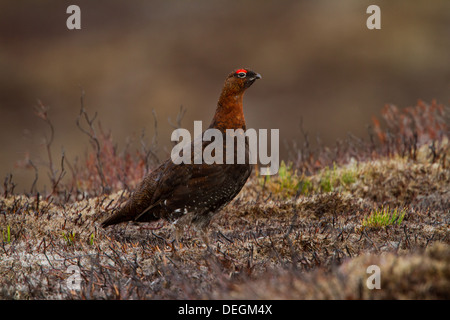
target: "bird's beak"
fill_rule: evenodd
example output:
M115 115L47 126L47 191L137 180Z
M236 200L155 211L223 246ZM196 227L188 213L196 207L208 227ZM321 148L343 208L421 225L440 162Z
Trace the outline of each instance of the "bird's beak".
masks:
M245 88L247 88L251 86L257 79L261 79L262 78L260 74L259 73L251 72L251 73L249 72L245 82L244 83Z

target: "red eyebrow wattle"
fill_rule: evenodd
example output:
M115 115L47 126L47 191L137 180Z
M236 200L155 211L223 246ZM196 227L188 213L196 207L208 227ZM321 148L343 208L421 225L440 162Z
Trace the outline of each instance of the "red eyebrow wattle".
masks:
M240 69L236 71L236 75L238 73L247 73L247 70L243 69Z

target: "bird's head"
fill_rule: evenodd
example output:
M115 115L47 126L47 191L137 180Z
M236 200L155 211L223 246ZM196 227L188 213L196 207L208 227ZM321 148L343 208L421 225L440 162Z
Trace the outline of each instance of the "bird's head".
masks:
M261 79L261 75L246 68L244 69L238 69L228 75L218 102L218 106L216 110L216 113L210 126L210 128L218 128L222 130L239 128L243 128L245 131L245 121L243 111L243 95L246 89L250 87L257 79Z
M261 75L251 70L246 68L242 69L238 69L233 72L229 74L225 82L225 87L227 87L236 93L240 93L245 91L248 88L254 83L256 79L261 79Z

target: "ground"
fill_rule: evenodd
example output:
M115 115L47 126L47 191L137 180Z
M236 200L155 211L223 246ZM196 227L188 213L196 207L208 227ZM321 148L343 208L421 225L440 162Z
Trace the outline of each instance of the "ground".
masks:
M98 224L129 195L123 191L95 197L79 195L77 199L62 201L49 197L8 194L0 198L0 299L320 299L448 299L450 295L450 174L448 156L433 162L427 156L425 147L414 160L397 156L365 161L351 161L346 164L323 169L307 177L283 164L278 176L264 178L255 171L237 198L214 217L208 232L208 248L196 230L187 228L179 242L175 241L174 226L168 223L139 224L127 223L104 229ZM367 268L372 265L378 266L380 271L380 289L370 289L366 282L372 274Z

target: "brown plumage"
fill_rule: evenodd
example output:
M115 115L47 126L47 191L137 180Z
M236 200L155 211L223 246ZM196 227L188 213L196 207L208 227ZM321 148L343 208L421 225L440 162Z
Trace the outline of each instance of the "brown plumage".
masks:
M192 223L203 230L208 226L212 216L233 199L240 191L250 175L252 168L248 160L248 145L246 140L246 164L213 164L184 164L174 164L170 158L146 176L122 208L111 216L101 223L103 227L127 221L148 222L163 218L169 221L177 221L177 226L181 227L188 223ZM243 108L243 94L260 75L248 69L240 69L228 75L218 102L216 112L209 128L219 129L223 133L224 149L224 163L226 154L225 129L241 129L246 130ZM202 143L203 150L211 141L206 141Z

